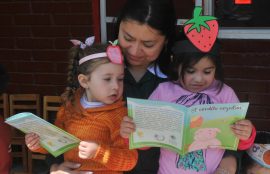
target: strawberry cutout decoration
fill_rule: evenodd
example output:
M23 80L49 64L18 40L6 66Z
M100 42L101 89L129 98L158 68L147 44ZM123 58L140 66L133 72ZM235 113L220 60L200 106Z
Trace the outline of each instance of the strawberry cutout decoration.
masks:
M211 50L212 46L213 46L218 34L218 23L215 17L211 16L203 16L201 15L202 9L202 7L195 7L193 15L193 18L187 21L184 25L184 31L189 40L191 41L193 45L203 52L207 52Z
M106 52L108 57L112 63L119 64L123 64L123 56L121 52L120 47L116 44L118 44L118 40L116 40L112 43L110 40L110 44L112 44L108 46Z

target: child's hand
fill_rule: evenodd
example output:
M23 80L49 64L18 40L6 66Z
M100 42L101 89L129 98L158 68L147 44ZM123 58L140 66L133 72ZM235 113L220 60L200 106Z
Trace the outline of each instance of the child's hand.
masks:
M88 159L93 158L96 153L97 150L99 146L97 143L90 141L81 141L78 148L79 148L79 157L83 159Z
M251 122L251 121L244 119L245 120L240 120L236 122L231 126L232 130L237 137L241 140L248 140L250 137L252 133L252 130L253 126Z
M122 121L120 127L120 135L124 138L128 138L131 133L134 132L136 128L134 123L132 119L132 118L125 116Z
M29 133L25 135L25 142L28 148L32 151L36 150L40 148L41 148L40 143L40 139L39 135L38 135L34 133Z

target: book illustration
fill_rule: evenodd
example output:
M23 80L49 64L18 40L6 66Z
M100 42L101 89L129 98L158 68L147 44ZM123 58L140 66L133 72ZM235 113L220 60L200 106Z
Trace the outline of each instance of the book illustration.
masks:
M220 147L221 145L220 139L219 141L216 137L216 136L220 131L220 129L216 128L201 128L197 130L196 131L194 136L194 140L190 146L189 145L188 151L193 151L201 149L204 149L212 147Z
M192 151L201 149L210 148L218 148L225 149L236 150L238 145L239 140L233 133L230 127L230 125L231 125L238 120L243 119L244 117L240 115L234 114L236 115L222 115L222 113L217 114L206 113L208 114L200 115L203 121L197 121L201 123L195 126L191 124L189 128L187 128L189 133L191 133L186 138L186 143L184 148L188 149L188 151ZM200 141L199 143L201 147L195 146L190 144L194 144L196 145L198 141ZM224 112L223 114L225 113L226 114L228 112ZM192 115L190 121L193 117Z
M190 128L200 127L202 125L203 121L203 117L199 115L200 116L195 116L191 118L190 124Z
M45 148L51 154L56 157L65 152L75 147L79 144L80 140L74 136L39 117L31 113L25 112L10 116L5 122L10 125L20 130L25 133L30 133L32 132L38 134L40 138L40 142L41 146Z
M153 147L161 147L169 149L180 154L184 154L196 150L208 148L215 148L236 150L238 146L239 140L234 134L231 129L231 125L237 121L245 118L249 103L237 103L215 104L207 104L188 107L178 104L161 101L145 100L141 99L127 98L128 110L128 115L133 118L133 120L136 126L136 131L130 135L130 148Z

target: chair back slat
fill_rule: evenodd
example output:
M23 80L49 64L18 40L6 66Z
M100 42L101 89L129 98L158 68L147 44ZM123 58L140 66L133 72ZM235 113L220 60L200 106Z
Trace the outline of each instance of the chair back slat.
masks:
M13 115L19 112L36 112L34 113L40 116L40 95L38 94L12 94L9 96L10 106L10 115Z
M52 122L52 120L51 121L49 117L51 114L49 113L53 112L54 119L53 117L54 120L55 119L56 113L59 109L61 105L61 97L59 96L44 96L43 99L43 118L48 121L51 122Z

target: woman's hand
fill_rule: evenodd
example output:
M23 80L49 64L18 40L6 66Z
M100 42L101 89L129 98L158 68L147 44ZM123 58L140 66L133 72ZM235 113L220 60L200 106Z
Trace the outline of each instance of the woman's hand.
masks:
M50 174L93 174L93 172L87 171L74 171L80 167L80 164L66 161L64 162L59 165L56 164L52 165L50 170Z
M25 135L25 142L28 148L32 151L34 151L40 148L41 148L40 142L40 138L38 134L33 133L29 133Z
M81 141L78 148L79 148L79 154L78 154L80 158L85 159L89 159L94 157L96 153L99 146L97 143L90 141Z
M244 119L245 120L240 120L236 122L231 126L232 130L237 137L241 140L248 140L250 137L252 133L252 130L253 126L251 122L251 121Z
M125 116L122 121L120 127L120 135L124 138L129 138L129 135L135 131L136 127L132 119L133 118L127 117L129 116Z

